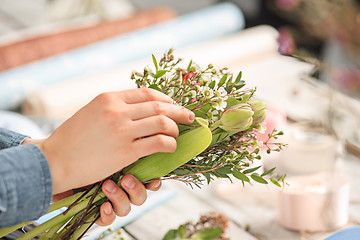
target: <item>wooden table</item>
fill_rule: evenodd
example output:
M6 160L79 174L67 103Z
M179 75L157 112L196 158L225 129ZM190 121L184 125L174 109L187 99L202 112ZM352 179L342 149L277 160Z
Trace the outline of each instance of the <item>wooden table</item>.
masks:
M176 228L181 224L189 221L196 222L201 215L214 211L219 212L225 215L229 218L229 227L225 234L231 239L241 240L322 240L338 230L314 233L290 231L281 226L278 222L277 213L277 199L279 188L257 184L243 188L240 182L235 181L231 184L229 181L217 180L209 185L205 185L200 189L196 188L192 189L183 183L174 181L164 182L163 187L168 189L175 190L177 194L166 202L146 213L134 221L126 225L122 230L123 234L127 235L126 239L153 240L161 239L168 230ZM343 159L342 170L350 176L351 180L351 186L349 216L349 222L344 228L360 224L360 186L357 184L360 180L360 159L351 156L347 156ZM120 239L114 234L107 239Z

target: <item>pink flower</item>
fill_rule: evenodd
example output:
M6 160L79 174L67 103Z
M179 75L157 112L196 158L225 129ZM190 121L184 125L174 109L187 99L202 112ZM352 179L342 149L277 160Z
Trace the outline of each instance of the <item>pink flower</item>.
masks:
M278 8L282 9L283 10L290 10L294 8L300 1L301 0L275 0L275 2Z
M285 28L282 28L278 30L279 34L277 40L277 41L279 45L278 51L283 55L291 55L294 51L296 49L296 45L293 37L289 30Z
M343 69L339 70L333 75L334 83L340 90L345 91L349 93L359 93L360 87L360 70L356 68L351 68L347 69Z
M183 76L183 82L185 82L190 79L190 81L193 77L197 75L197 73L195 72L189 72L186 70L185 69L186 72Z

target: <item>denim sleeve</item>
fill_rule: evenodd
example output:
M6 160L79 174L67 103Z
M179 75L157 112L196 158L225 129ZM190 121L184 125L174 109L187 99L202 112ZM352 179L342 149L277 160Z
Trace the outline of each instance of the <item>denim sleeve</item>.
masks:
M0 227L8 227L26 221L37 219L48 211L52 197L52 181L51 174L48 162L43 153L35 144L26 144L24 145L8 148L0 151Z
M23 135L3 128L0 128L0 149L3 149L11 147L20 145L24 140L26 138L28 138L28 136Z

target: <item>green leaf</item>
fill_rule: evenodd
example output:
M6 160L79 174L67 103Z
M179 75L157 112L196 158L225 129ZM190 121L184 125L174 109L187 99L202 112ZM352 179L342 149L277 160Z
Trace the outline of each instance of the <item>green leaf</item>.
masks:
M233 176L242 181L246 182L250 182L250 179L244 174L239 171L234 171L233 174Z
M252 174L251 177L253 180L259 183L264 184L268 184L268 182L264 179L256 174Z
M206 179L207 180L207 184L209 184L211 181L211 177L210 173L206 172L204 172L203 175Z
M192 61L191 59L188 65L187 69L189 72L192 65Z
M242 172L245 174L251 173L257 170L261 167L261 165L253 168L251 168L247 169Z
M213 89L215 87L216 81L212 81L208 86L209 86L209 88Z
M157 84L152 84L148 87L159 91L161 91L161 90Z
M276 179L271 178L270 181L275 185L279 187L281 187L281 186L278 181L274 180Z
M180 240L180 238L178 234L178 231L174 229L170 229L172 230L169 230L163 238L162 240Z
M232 167L228 165L217 169L216 171L222 174L229 174L233 172L231 169Z
M184 169L180 168L179 169L175 169L173 172L178 176L180 176L185 175L189 173L189 170Z
M238 83L239 83L242 77L242 71L240 71L235 80L236 85Z
M265 172L261 174L261 177L265 176L271 173L275 170L275 167L267 171L265 171Z
M217 170L219 169L215 170L212 172L216 177L223 178L228 178L230 177L226 174L224 174L219 171Z
M242 102L240 102L240 101L233 97L230 97L226 100L227 104L227 108L229 108Z
M230 83L231 84L233 77L233 75L231 74L227 81L226 85L227 87Z
M178 229L178 233L181 239L182 238L186 238L187 233L187 229L185 225L180 225Z
M155 56L153 55L155 54L152 54L152 58L156 71L158 71L158 64Z
M219 226L215 228L210 228L200 231L193 235L190 239L193 240L213 240L219 238L222 233L223 232L221 227Z
M241 80L240 82L236 83L234 87L238 90L239 89L240 89L246 85L245 82L246 81Z
M228 76L228 74L224 74L226 75L222 75L224 76L219 80L218 85L218 87L221 87L225 82Z
M157 71L157 72L154 76L154 78L159 78L163 76L167 71L168 70L161 70Z

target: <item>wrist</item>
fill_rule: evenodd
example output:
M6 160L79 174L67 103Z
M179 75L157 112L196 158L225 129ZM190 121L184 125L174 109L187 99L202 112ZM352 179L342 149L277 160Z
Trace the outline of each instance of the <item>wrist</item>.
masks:
M38 139L26 138L22 143L21 145L30 144L34 144L42 151L45 156L47 160L49 165L52 178L53 186L53 194L54 194L58 193L63 191L60 187L61 185L61 179L63 179L62 174L60 173L64 172L60 170L63 169L59 166L56 166L57 161L56 160L56 153L49 148L47 146L45 139Z

